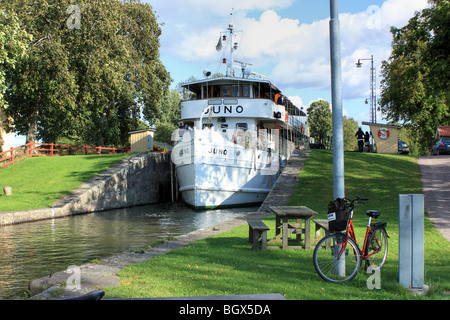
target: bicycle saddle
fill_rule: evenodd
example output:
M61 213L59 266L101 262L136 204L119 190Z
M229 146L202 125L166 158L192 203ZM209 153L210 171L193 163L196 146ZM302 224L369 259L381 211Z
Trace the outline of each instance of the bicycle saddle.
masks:
M366 212L366 216L367 215L371 217L376 219L376 217L377 219L379 215L380 217L380 212L379 212L375 210L369 210Z

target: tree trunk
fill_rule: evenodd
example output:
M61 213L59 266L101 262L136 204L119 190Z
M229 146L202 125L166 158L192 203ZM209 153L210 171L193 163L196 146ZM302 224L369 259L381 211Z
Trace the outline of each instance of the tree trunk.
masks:
M28 128L27 132L26 141L27 145L30 142L34 143L37 139L37 126L39 114L39 111L37 107L36 107L31 116L28 124Z
M98 146L104 147L105 146L104 137L105 127L106 117L106 113L103 113L101 120L100 126L100 130L99 135L97 138L97 142Z

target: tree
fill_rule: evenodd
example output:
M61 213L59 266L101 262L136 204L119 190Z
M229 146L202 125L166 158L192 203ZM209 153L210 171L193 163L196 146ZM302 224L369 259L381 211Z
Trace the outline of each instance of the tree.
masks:
M159 115L157 118L157 123L170 123L174 125L178 125L181 115L181 98L180 94L176 89L172 89L167 96L163 97L159 107Z
M4 142L2 133L7 130L12 125L7 117L5 117L5 112L8 105L5 93L8 86L6 78L7 73L14 69L18 59L22 58L25 54L28 43L31 41L31 35L22 29L15 13L13 12L7 12L0 9L0 147L3 146Z
M450 0L432 0L431 7L417 13L409 21L408 25L400 29L392 27L390 31L393 35L392 52L388 61L383 61L382 66L381 97L380 105L386 119L404 123L414 137L418 144L420 154L427 154L432 144L437 125L450 125L449 101L450 63L448 56L449 49L448 32L450 25Z
M13 119L15 128L19 133L27 135L27 142L36 140L39 131L45 126L47 135L51 136L70 125L70 120L74 113L76 90L74 74L69 67L69 57L67 51L62 47L59 34L60 30L55 26L65 19L64 12L60 12L57 7L50 7L46 1L33 1L32 3L18 0L14 2L1 2L0 8L12 14L16 14L24 29L33 36L33 40L27 47L26 54L17 60L15 67L8 70L6 77L8 83L6 95L9 106L5 113Z
M354 151L358 149L357 141L355 138L355 134L359 127L357 121L356 121L352 118L348 118L344 115L343 120L344 144L344 151Z
M171 81L169 74L159 59L159 37L162 32L150 5L131 0L124 3L114 0L102 0L102 6L87 1L83 11L83 21L87 20L81 35L77 35L75 41L81 42L76 46L71 46L74 50L73 55L77 58L80 71L80 80L82 84L79 97L80 105L85 106L88 117L83 135L86 140L102 145L119 141L123 144L128 140L128 132L137 129L139 119L142 111L145 120L151 123L158 114L158 106L166 92Z
M143 104L143 117L150 123L159 116L159 105L163 97L167 95L171 81L170 75L160 60L159 51L160 44L159 39L161 33L161 29L149 4L141 4L140 1L131 0L125 6L127 16L131 17L131 19L125 19L129 26L123 30L132 44L132 53L130 67L132 71L129 75L130 79L134 86L139 102Z
M332 131L332 116L330 106L328 102L323 100L320 100L315 102L311 103L307 110L309 127L310 129L310 136L317 140L315 141L320 144L325 144L327 136L331 135Z
M136 0L99 0L93 1L83 0L77 1L80 18L78 28L69 28L67 23L70 16L67 10L73 2L68 0L17 0L12 2L1 2L0 7L16 13L26 30L33 35L34 40L28 48L27 57L19 60L15 68L8 76L9 87L7 93L10 106L7 113L13 118L18 132L27 135L27 142L39 139L50 142L62 137L79 137L86 143L102 145L111 145L126 144L128 140L128 132L136 129L141 111L146 119L151 122L158 113L158 106L171 81L170 76L159 59L159 38L161 31L151 7Z
M7 87L6 81L5 79L7 71L15 68L17 60L24 56L27 48L28 42L30 42L32 37L26 31L22 29L16 14L13 12L7 12L3 10L0 10L0 108L7 108L7 102L4 96L5 91Z
M180 94L176 89L172 89L168 95L164 97L160 104L159 110L160 114L157 119L156 124L155 140L160 142L171 143L172 132L178 128L178 124L180 120L181 114L181 98Z

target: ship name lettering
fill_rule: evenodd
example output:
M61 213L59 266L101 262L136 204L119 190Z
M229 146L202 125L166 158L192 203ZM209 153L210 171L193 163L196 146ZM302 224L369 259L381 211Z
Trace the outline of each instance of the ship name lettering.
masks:
M208 152L212 154L227 155L227 151L228 150L224 149L211 148Z
M243 112L244 110L245 109L241 106L240 105L236 106L234 110L233 110L233 106L223 106L223 109L221 108L222 106L218 105L220 106L213 106L212 108L212 112L215 114L221 114L219 113L228 114L232 114L234 112L239 114ZM208 111L204 114L208 114L209 113L209 109Z

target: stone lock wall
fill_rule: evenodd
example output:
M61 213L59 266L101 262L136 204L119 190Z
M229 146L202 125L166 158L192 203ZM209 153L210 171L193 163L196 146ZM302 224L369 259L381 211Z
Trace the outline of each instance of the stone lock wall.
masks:
M171 162L169 153L156 153L151 152L136 154L101 173L96 177L78 187L60 200L54 203L52 207L48 208L26 211L0 213L0 225L5 225L61 217L78 214L152 204L169 201L171 197Z

